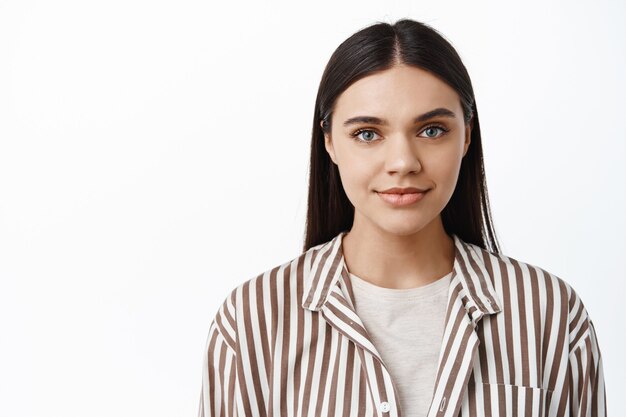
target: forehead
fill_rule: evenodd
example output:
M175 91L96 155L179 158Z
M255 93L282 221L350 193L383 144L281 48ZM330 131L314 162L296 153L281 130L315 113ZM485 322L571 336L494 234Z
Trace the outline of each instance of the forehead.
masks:
M356 115L367 115L387 117L391 119L413 118L418 113L425 112L437 107L446 107L455 112L460 114L462 110L459 96L453 88L433 74L420 68L405 65L401 65L365 77L353 83L338 97L335 107L335 113L341 117L348 117Z

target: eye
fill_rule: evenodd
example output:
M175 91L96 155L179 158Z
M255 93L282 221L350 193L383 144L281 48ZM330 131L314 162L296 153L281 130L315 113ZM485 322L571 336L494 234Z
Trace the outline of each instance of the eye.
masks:
M436 130L440 130L441 134L438 136L432 136L427 133L427 138L437 138L449 131L449 129L439 125L429 125L421 132L433 132L433 130L436 135Z
M351 136L358 142L360 142L368 144L374 142L372 135L376 135L378 134L374 131L370 129L360 129L351 134ZM360 139L358 139L359 135L363 134L361 133L365 133L367 134L364 138Z
M373 135L379 135L374 130L370 129L359 129L350 135L357 141L361 143L370 144L376 142ZM426 132L426 136L420 136L432 139L436 139L442 136L450 130L450 129L438 124L432 124L423 129L421 133ZM360 134L366 134L361 139ZM439 135L437 135L437 131L441 131Z

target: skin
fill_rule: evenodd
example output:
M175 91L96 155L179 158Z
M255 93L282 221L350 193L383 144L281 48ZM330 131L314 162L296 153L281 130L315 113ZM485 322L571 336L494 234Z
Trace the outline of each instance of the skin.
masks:
M340 95L335 104L330 134L325 134L325 147L333 162L337 165L345 192L356 210L352 229L343 237L343 253L348 271L380 287L401 289L419 287L433 282L452 271L454 259L454 240L444 231L441 212L452 196L458 177L461 162L470 144L471 125L464 123L460 98L454 89L436 76L422 69L402 64L358 80ZM420 201L408 206L392 207L376 193L392 187L406 187L411 186L429 190ZM447 108L455 114L454 118L439 116L414 124L413 118L439 107ZM361 122L355 125L343 126L344 121L355 116L375 116L389 121L387 126ZM364 128L356 137L350 135ZM446 133L437 125L450 129Z

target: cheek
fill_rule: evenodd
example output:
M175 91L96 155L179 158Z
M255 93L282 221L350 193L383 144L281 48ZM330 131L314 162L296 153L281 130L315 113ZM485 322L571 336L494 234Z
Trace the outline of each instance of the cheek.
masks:
M430 167L429 171L431 178L436 185L440 192L445 192L447 195L452 193L457 183L461 160L459 156L450 154L448 154L445 158L441 158L435 161Z
M372 179L375 175L372 163L365 160L354 155L350 157L344 156L339 166L339 170L342 183L347 196L354 204L354 200L361 198L367 193L371 192L370 188L372 185Z
M346 182L346 187L357 187L362 188L364 185L369 183L369 179L372 173L368 170L367 165L360 164L356 161L348 164L342 167L341 172L342 180Z

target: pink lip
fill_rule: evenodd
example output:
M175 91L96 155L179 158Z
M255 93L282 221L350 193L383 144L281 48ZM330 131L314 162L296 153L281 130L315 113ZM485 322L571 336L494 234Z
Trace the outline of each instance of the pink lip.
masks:
M386 202L396 207L405 206L415 203L423 198L427 191L414 193L405 193L401 194L397 193L385 193L377 192L378 195Z
M386 193L411 193L424 192L428 190L414 187L403 187L405 188L399 187L394 187L386 190L381 191L379 192Z

